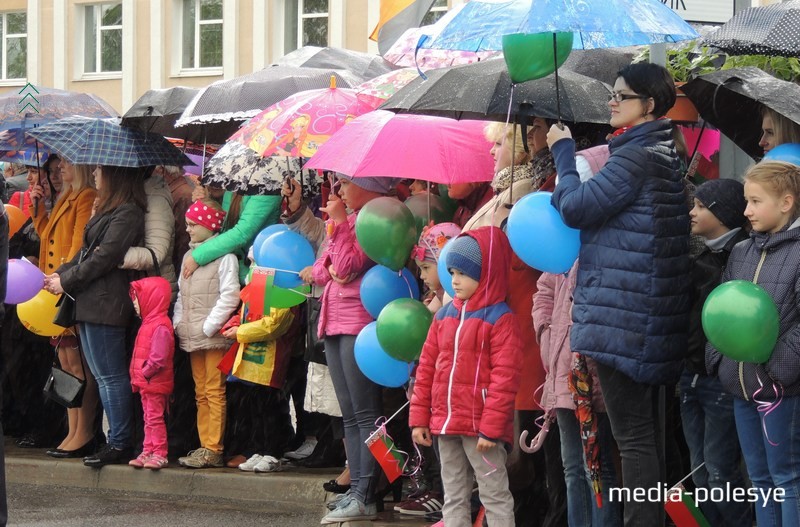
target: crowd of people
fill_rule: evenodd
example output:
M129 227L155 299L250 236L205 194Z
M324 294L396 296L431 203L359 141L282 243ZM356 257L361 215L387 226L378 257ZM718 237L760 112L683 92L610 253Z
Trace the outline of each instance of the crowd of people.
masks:
M127 463L134 468L160 470L172 461L191 469L230 467L259 473L285 470L289 459L312 466L348 466L324 488L335 493L322 524L375 519L392 491L398 512L467 527L484 511L489 525L651 526L665 524L663 501L614 498L614 489L659 489L691 475L690 488L783 488L785 499L703 501L699 506L711 525L738 526L800 525L800 478L794 458L800 439L793 427L798 415L798 270L800 166L767 159L750 168L742 183L732 178L709 180L696 187L685 178L686 161L676 127L664 116L675 102L675 84L664 67L635 63L620 70L609 105L611 130L574 139L570 128L543 118L533 118L526 135L518 125L487 124L487 151L496 161L491 182L450 184L446 193L457 205L450 221L424 227L409 260L434 319L407 390L382 388L361 372L355 357L356 337L373 319L359 298L362 278L375 264L361 249L356 231L358 212L373 199L439 191L416 181L335 174L316 203L303 200L299 182L286 179L280 196L247 196L199 185L174 166L135 168L73 165L53 154L39 166L6 166L6 201L22 209L29 221L9 240L10 258L28 258L44 272L46 290L75 300L75 325L50 340L25 331L8 305L3 328L3 425L22 447L44 448L53 458L81 458L88 467ZM704 301L721 280L757 281L779 306L780 338L768 363L750 364L728 359L707 342L700 321ZM250 311L242 307L254 263L252 247L259 232L276 223L304 236L316 252L316 262L298 273L312 292L301 306ZM579 258L566 274L541 273L513 253L504 229L514 203L533 192L552 192L552 204L567 225L582 231ZM415 454L412 492L400 495L402 480L389 485L367 444L381 418L411 403L388 427L400 449ZM54 358L62 369L87 382L81 406L64 410L39 396ZM800 127L765 109L761 144L765 151L800 137ZM453 240L444 260L455 294L447 294L438 272L443 246ZM265 365L257 372L237 371L235 360L249 354ZM521 444L520 435L536 435L531 445Z

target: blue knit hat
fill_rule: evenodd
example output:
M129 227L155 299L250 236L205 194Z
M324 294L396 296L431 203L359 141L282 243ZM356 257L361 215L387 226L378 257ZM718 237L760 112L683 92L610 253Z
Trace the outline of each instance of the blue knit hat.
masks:
M476 281L480 281L482 261L482 257L480 247L478 243L473 237L467 235L458 237L452 242L452 246L448 251L446 257L447 270L455 269Z

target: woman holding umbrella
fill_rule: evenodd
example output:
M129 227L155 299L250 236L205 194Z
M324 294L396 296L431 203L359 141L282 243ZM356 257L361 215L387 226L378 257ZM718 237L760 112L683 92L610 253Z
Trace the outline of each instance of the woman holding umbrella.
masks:
M101 400L109 422L108 443L96 453L84 458L84 465L99 468L107 464L125 463L132 458L132 396L126 354L125 335L134 313L132 303L128 294L129 284L128 272L120 268L128 248L141 244L144 234L144 213L146 206L143 168L99 166L94 171L98 197L95 215L89 220L84 231L82 249L68 262L63 264L46 277L46 288L53 294L69 294L75 300L75 316L80 332L80 338L89 368L97 381Z
M36 230L41 240L39 267L47 274L53 273L60 265L73 259L82 247L82 234L89 219L97 193L92 186L92 167L85 165L74 165L62 159L61 164L61 177L64 190L48 214L45 202L45 189L41 183L34 184L31 190L32 204L30 208ZM97 394L95 378L87 371L85 392L81 407L67 410L68 432L57 448L46 451L49 456L59 458L81 457L94 453L95 423L97 408ZM64 370L79 378L83 378L86 371L85 360L80 350L76 328L68 328L62 335L51 340L57 349L60 364Z
M666 69L654 64L636 63L619 71L609 105L611 112L610 124L618 130L609 145L610 157L599 173L582 184L575 166L575 147L568 127L552 126L547 137L561 179L551 200L567 225L582 230L570 339L572 350L595 360L613 434L621 451L624 488L661 488L665 471L660 435L662 406L659 385L677 383L686 349L689 306L689 216L669 120L662 118L677 99L673 79ZM625 499L624 516L625 526L651 526L663 522L663 503Z

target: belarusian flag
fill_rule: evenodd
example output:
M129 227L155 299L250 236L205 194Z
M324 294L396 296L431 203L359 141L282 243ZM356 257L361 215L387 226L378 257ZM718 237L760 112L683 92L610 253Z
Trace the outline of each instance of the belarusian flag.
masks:
M365 442L373 456L374 456L386 475L390 484L402 475L404 466L406 461L404 457L396 448L391 437L386 433L385 428L381 427L368 438Z
M665 506L666 511L676 526L677 527L710 527L710 525L702 513L697 507L691 494L685 491L682 485L679 484L669 490Z

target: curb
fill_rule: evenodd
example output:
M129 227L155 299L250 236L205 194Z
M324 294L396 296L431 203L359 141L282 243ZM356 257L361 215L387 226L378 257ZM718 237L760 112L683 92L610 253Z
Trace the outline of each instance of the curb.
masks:
M320 507L325 503L327 494L321 487L321 482L327 479L325 474L288 472L264 474L246 473L229 469L192 469L168 467L157 471L133 468L126 465L111 465L98 469L85 467L80 459L68 460L54 460L29 457L6 456L6 479L8 483L20 483L38 485L54 485L81 488L111 490L178 496L185 498L218 498L241 501L263 501L266 496L271 501L308 507Z

